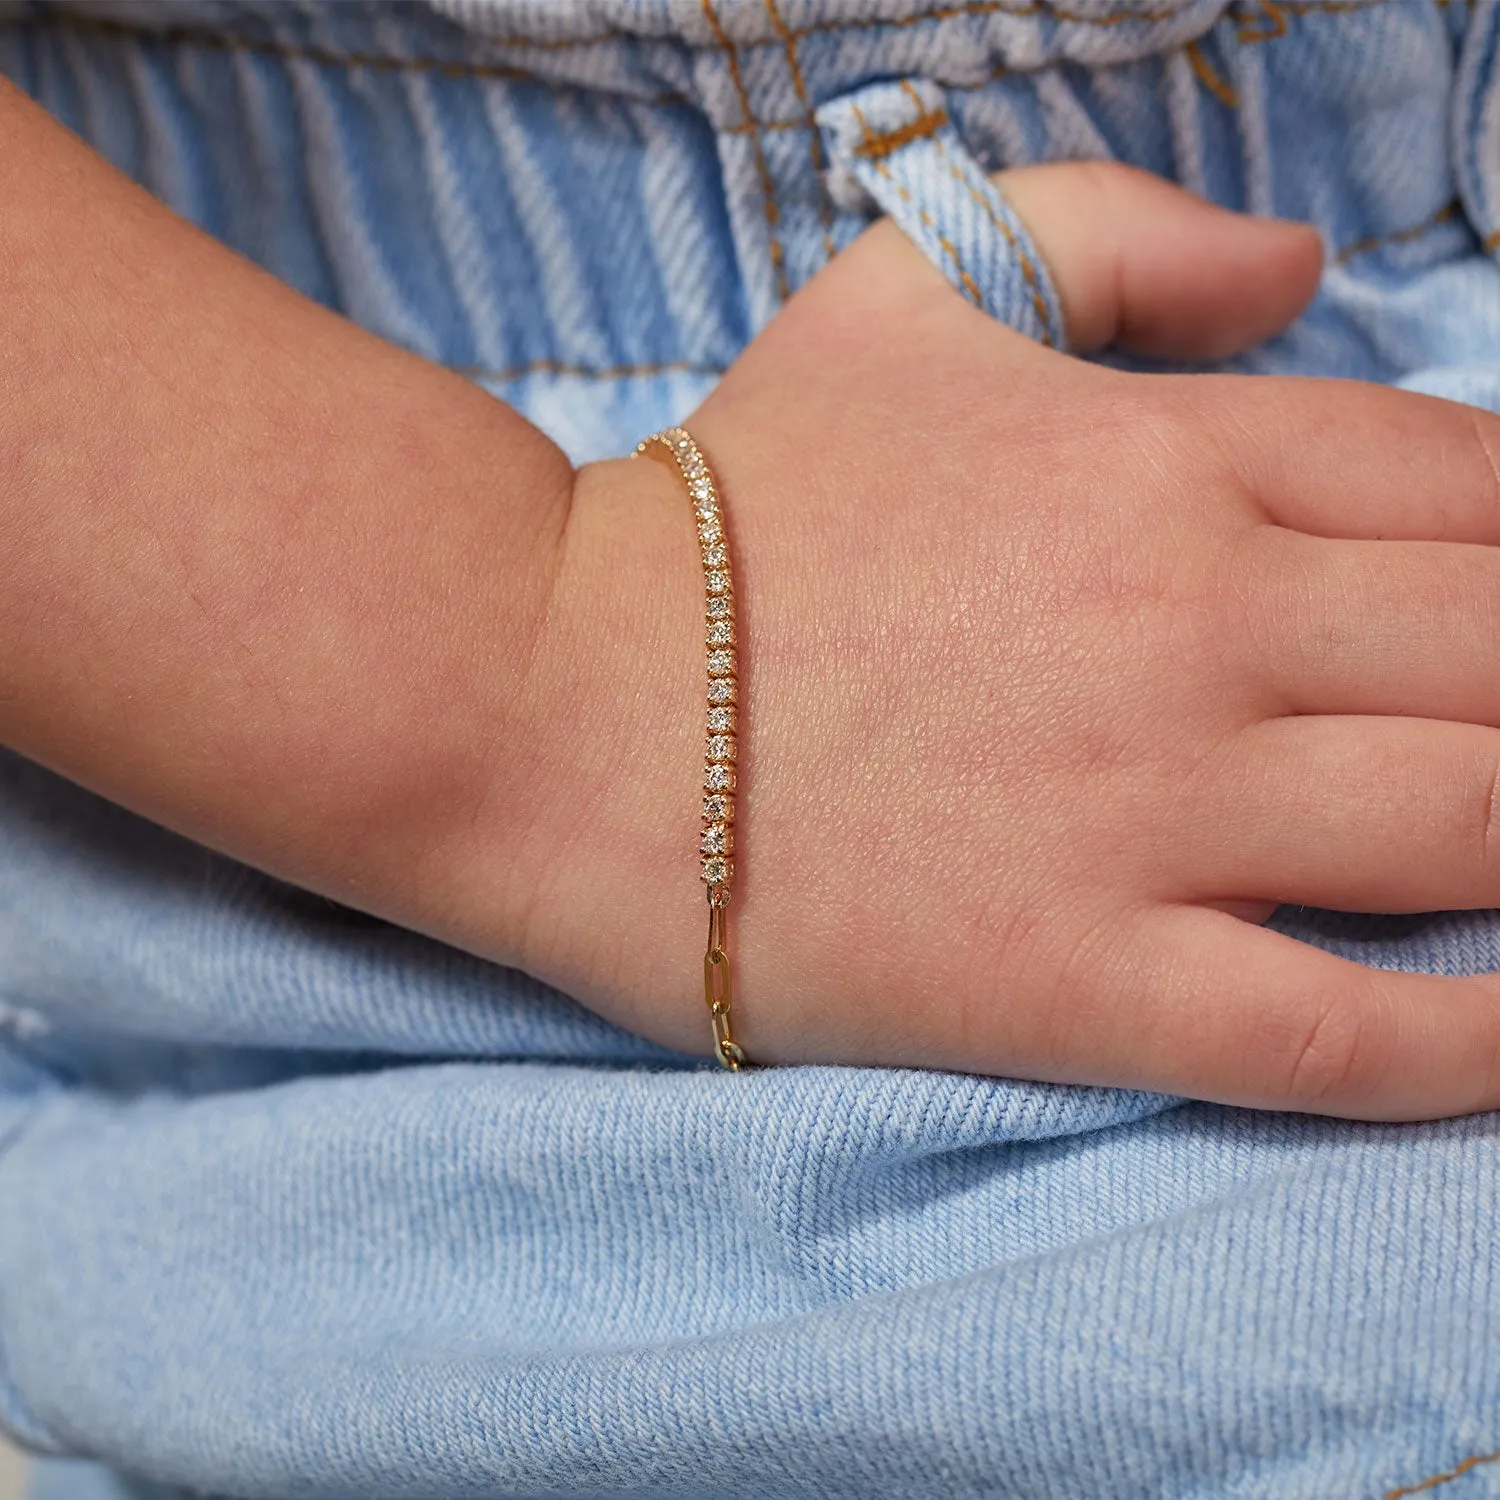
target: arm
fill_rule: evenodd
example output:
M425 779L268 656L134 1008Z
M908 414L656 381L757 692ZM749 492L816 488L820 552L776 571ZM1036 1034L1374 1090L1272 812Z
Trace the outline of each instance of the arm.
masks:
M569 510L574 474L560 450L498 400L309 302L167 212L12 89L0 83L0 629L0 740L147 816L285 877L420 926L451 912L443 852L482 818L487 839L518 850L538 805L534 772L554 754L532 676ZM494 890L489 911L505 931L505 891Z

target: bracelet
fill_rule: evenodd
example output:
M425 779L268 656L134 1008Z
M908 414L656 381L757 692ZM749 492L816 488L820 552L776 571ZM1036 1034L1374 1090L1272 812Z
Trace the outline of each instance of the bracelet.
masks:
M733 1037L731 1026L732 979L728 947L727 908L731 894L737 718L736 639L732 580L721 507L710 468L690 433L677 426L649 436L637 446L634 456L660 456L676 467L693 504L705 578L707 669L707 716L701 830L699 844L701 879L706 883L709 911L708 943L704 959L704 997L711 1016L715 1056L725 1068L738 1072L748 1061Z

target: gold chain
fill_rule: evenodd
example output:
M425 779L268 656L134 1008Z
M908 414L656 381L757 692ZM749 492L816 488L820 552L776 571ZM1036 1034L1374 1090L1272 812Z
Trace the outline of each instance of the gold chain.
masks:
M729 951L727 913L733 874L734 816L738 723L735 611L731 569L722 509L712 472L692 436L679 426L649 436L635 449L635 455L660 456L675 467L687 489L694 510L705 581L705 636L708 677L702 824L699 838L700 876L708 889L709 931L704 963L704 999L710 1014L716 1059L727 1069L738 1072L748 1061L732 1035L732 972Z

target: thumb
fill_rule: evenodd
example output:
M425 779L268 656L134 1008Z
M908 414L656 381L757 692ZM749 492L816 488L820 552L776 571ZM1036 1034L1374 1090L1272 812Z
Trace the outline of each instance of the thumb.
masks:
M1080 162L1021 168L997 174L995 180L1032 234L1053 276L1066 322L1070 347L1077 353L1112 345L1164 357L1220 358L1256 344L1287 326L1314 296L1322 269L1322 245L1317 232L1308 225L1248 216L1221 209L1149 173L1116 163Z

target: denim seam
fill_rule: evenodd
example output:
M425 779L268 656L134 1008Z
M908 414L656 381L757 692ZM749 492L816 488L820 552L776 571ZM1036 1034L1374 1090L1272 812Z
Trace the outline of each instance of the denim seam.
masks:
M982 310L984 306L983 296L956 247L949 238L939 230L928 212L915 202L909 190L892 175L885 159L878 155L870 159L873 167L887 180L902 199L914 208L922 225L932 232L940 245L953 262L965 291L976 306ZM853 111L867 143L876 139L862 111L856 104Z
M779 300L784 303L789 295L784 251L780 238L780 209L776 193L776 185L767 162L759 124L741 70L737 45L725 32L712 0L700 0L700 9L723 53L730 78L746 122L752 127L750 131L753 153L762 189L762 204L769 237L769 251L774 270Z
M1461 203L1455 198L1420 222L1353 242L1337 251L1332 258L1332 264L1343 266L1360 256L1380 249L1390 244L1406 243L1417 239L1434 229L1458 217L1461 212ZM1488 237L1484 245L1490 248Z
M1209 92L1227 108L1233 110L1238 108L1239 101L1237 93L1229 83L1220 77L1209 62L1202 48L1200 40L1196 39L1186 44L1184 49L1193 73Z
M1389 4L1391 0L1261 0L1262 10L1271 15L1274 22L1283 28L1274 35L1284 35L1284 19L1278 18L1275 13L1286 13L1302 16L1321 13L1330 15L1349 14ZM1433 0L1436 7L1443 7L1450 0Z
M962 170L959 163L950 156L945 141L939 136L934 143L939 157L947 163L955 179L963 185L1006 240L1018 260L1042 329L1042 343L1048 347L1058 347L1060 343L1052 323L1034 263L1020 240L1007 223L995 212L993 204L980 193Z
M783 40L787 63L797 101L804 111L804 118L810 132L809 150L821 224L825 265L834 258L835 248L833 239L831 207L824 179L825 162L821 133L817 130L813 107L808 94L797 51L797 39L782 17L776 0L762 0L771 23Z
M1272 0L1259 0L1258 13L1270 22L1269 29L1258 30L1253 28L1250 21L1242 22L1236 30L1236 39L1242 43L1253 43L1270 41L1285 35L1287 27L1283 4Z
M866 133L865 137L853 150L855 155L873 161L886 158L912 142L934 136L949 122L949 113L943 109L928 111L918 101L921 112L915 119L895 129L881 133Z
M1492 1452L1472 1456L1451 1469L1438 1473L1414 1485L1402 1487L1387 1492L1382 1500L1397 1500L1433 1490L1479 1467L1500 1461L1500 1449Z
M1048 17L1063 25L1089 26L1098 29L1118 29L1132 23L1150 25L1177 18L1187 7L1181 6L1103 16L1085 14L1056 7L1043 0L1024 0L1019 4L1006 0L966 0L962 3L939 7L919 14L891 18L873 17L810 24L795 31L796 36L889 28L895 29L965 18L1004 15L1017 18ZM1301 15L1350 13L1390 3L1390 0L1259 0L1263 11ZM1273 31L1243 40L1267 40L1285 33L1284 17L1273 17ZM744 43L748 46L770 45L768 39ZM1449 0L1434 0L1440 6Z

